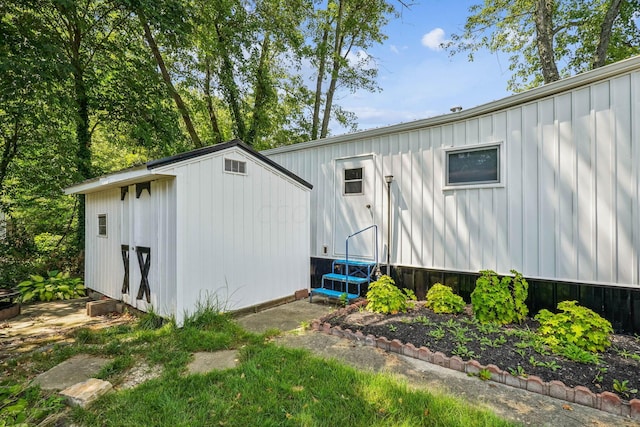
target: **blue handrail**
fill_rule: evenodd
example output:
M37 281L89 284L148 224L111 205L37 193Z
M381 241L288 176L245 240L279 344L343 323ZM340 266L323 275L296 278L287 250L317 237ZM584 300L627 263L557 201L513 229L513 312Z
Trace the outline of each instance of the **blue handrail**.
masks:
M375 242L374 246L375 252L375 261L376 267L378 264L378 228L377 224L372 224L374 225L369 226L354 233L348 236L346 240L346 256L345 277L348 277L349 269L349 239L359 234L372 228L374 228L375 234ZM348 287L348 281L347 284Z

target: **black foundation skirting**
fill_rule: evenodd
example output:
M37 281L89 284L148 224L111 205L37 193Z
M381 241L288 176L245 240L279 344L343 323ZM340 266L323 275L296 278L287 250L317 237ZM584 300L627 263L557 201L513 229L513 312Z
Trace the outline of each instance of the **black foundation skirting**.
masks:
M567 282L539 280L526 278L529 285L529 292L527 303L532 316L542 309L555 310L558 303L567 300L576 300L581 305L591 309L611 322L613 327L616 332L640 334L640 288L624 288L612 286L584 284ZM392 266L391 274L397 286L413 290L419 299L424 299L427 291L434 283L441 283L449 286L468 303L479 274L463 273L402 266ZM332 259L318 258L311 258L311 286L316 287L320 286L322 275L331 271ZM362 296L366 295L366 288L362 289ZM385 269L381 266L383 273Z

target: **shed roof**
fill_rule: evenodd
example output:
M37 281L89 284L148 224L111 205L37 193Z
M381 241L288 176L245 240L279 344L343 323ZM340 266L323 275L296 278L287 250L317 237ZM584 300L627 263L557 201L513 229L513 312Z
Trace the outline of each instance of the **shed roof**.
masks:
M162 167L197 158L205 155L222 151L234 148L240 149L261 162L264 163L297 182L306 187L312 190L313 185L306 181L272 160L256 151L245 143L238 139L223 143L200 148L161 159L153 160L141 165L136 166L106 175L77 183L65 189L65 194L84 194L112 187L121 186L147 181L153 176L172 176L172 174L167 172L156 170Z

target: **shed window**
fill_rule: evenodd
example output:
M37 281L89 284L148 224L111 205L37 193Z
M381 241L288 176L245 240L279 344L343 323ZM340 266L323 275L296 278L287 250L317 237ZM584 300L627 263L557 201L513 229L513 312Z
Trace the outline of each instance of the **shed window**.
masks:
M98 236L106 237L107 235L107 215L105 214L98 214L97 218L98 220Z
M500 182L500 145L472 149L454 150L446 152L446 185L454 186L459 185L490 184Z
M352 169L344 169L344 194L363 194L363 168L356 168Z
M246 174L246 162L242 161L225 158L225 172L241 174Z

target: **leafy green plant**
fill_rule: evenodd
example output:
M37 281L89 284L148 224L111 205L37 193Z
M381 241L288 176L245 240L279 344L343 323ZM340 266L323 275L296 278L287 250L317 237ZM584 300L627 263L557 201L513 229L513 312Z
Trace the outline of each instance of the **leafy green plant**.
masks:
M530 356L529 361L529 363L533 366L538 367L542 367L550 369L555 372L557 370L561 368L561 366L557 364L558 363L553 360L545 362L539 361L538 361L532 356Z
M515 368L508 368L511 375L517 377L521 377L525 378L528 376L527 375L524 369L521 365L517 365L517 367Z
M486 381L490 379L491 377L491 373L488 369L484 368L479 371L478 376L481 380Z
M474 313L476 318L481 322L485 323L490 322L501 324L505 324L523 321L528 313L528 309L525 303L528 293L528 284L521 274L514 270L510 270L515 277L505 276L500 279L494 271L490 270L483 270L480 277L477 279L475 288L471 295L471 299Z
M606 367L599 367L598 369L598 373L597 373L592 381L594 383L602 383L604 379L604 374L606 374L608 370L608 368Z
M341 304L342 305L346 307L348 304L348 294L345 292L340 295L339 300Z
M474 351L470 350L463 344L458 344L456 348L452 350L452 354L457 355L464 358L472 358L476 357L476 355Z
M439 328L431 330L428 333L428 335L437 340L443 339L446 333L441 327L437 327Z
M395 286L395 283L391 277L384 275L377 281L370 284L366 297L368 301L367 306L367 310L377 313L390 314L395 314L399 312L406 312L411 306L411 301L415 301L416 297L413 291L408 289L401 290Z
M433 321L428 318L429 317L423 316L419 316L414 319L416 323L419 323L425 326L432 326L436 324L437 323Z
M493 340L489 337L485 336L481 336L479 339L481 346L486 347L498 348L502 345L506 343L506 338L501 335Z
M537 333L552 349L572 344L580 348L591 352L604 351L611 345L610 336L613 332L611 323L586 307L579 306L576 301L564 301L559 303L557 307L561 312L554 314L544 308L534 317L541 323Z
M568 359L579 363L592 364L596 365L601 363L601 359L597 353L593 353L583 349L574 344L569 344L569 345L558 347L555 351Z
M54 270L48 272L46 277L38 275L30 275L30 279L19 283L17 287L21 294L20 298L21 302L25 303L31 301L41 301L64 300L81 297L85 295L85 289L81 278L71 278L68 272L61 272Z
M629 380L618 381L620 380L614 379L613 382L613 387L615 391L623 395L628 398L631 394L635 394L639 391L636 389L630 389L628 385Z
M399 329L398 328L396 325L390 324L388 326L389 331L391 332L395 332Z
M64 401L62 397L56 395L50 396L44 395L38 387L25 387L19 384L0 385L0 426L11 426L16 425L20 426L35 425L49 414L61 410L64 406Z
M452 288L436 282L429 290L426 295L426 306L431 309L436 313L459 313L463 311L465 305L464 300L460 296L453 293Z

